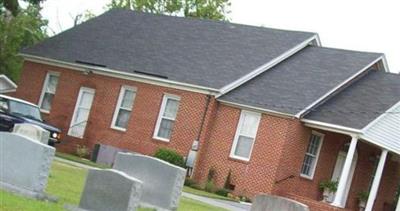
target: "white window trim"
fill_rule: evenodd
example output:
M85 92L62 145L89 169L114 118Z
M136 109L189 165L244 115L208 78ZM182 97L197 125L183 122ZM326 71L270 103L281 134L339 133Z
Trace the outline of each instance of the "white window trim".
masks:
M316 131L312 131L311 135L319 136L320 138L320 143L318 148L317 153L315 157L315 164L312 168L311 171L311 175L308 175L301 173L300 174L301 177L311 180L313 180L315 174L316 168L317 167L320 155L320 153L323 143L325 135L325 134ZM311 136L310 135L308 142L307 149L309 145L310 144L310 140ZM301 165L301 169L302 168L304 161L304 159ZM307 153L307 150L304 155L304 158Z
M116 122L120 109L129 110L126 108L122 108L121 106L125 91L131 91L135 93L135 95L136 95L137 89L136 87L129 86L123 85L121 87L118 99L113 116L112 122L110 127L113 129L125 132L128 129L116 126ZM129 111L131 112L131 116L132 114L134 103L136 96L134 97L132 107Z
M173 120L175 124L176 118L174 119L166 117L163 117L163 114L165 110L166 104L168 99L173 99L179 101L180 101L181 98L178 96L170 94L166 94L166 92L163 97L157 120L156 125L153 136L153 139L160 140L160 141L169 142L170 140L170 139L159 137L158 134L160 128L161 122L163 118L166 119ZM179 111L179 106L178 108L178 113Z
M60 73L59 72L55 72L51 71L52 72L47 72L44 83L42 89L38 104L39 107L41 112L44 113L51 113L49 112L51 111L47 110L41 108L42 106L43 100L45 93L49 80L49 79L51 75L60 77ZM57 85L58 87L58 84ZM55 96L55 93L54 94Z
M93 94L93 100L91 106L92 107L94 101L95 89L90 88L86 87L81 87L79 91L78 97L76 102L72 118L70 124L70 125L68 129L68 135L73 137L83 139L83 137L85 133L86 127L85 128L85 129L82 136L76 136L72 134L71 133L71 128L75 123L74 124L74 119L75 119L80 102L82 99L81 97L83 92L85 91ZM90 116L90 114L91 109L90 107L89 113L88 120Z
M251 157L254 145L257 137L258 129L260 124L261 118L261 113L254 112L245 110L242 110L241 113L240 118L237 125L233 143L231 149L229 157L236 159L245 161L249 161ZM238 141L240 134L240 127L243 123L244 119L244 114L248 114L257 116L258 118L258 122L256 130L255 137L250 137L254 139L250 150L249 157L244 157L235 155L235 153L237 146ZM248 137L250 136L245 136Z

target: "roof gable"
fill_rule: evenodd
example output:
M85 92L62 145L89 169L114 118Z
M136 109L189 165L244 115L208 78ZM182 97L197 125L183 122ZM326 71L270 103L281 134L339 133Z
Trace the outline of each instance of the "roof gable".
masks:
M380 71L371 70L369 73L336 95L304 117L305 119L317 121L361 130L384 113L395 104L400 101L400 75L396 74L387 73Z
M285 114L294 116L350 78L380 59L382 55L377 53L370 53L351 51L337 49L309 46L277 65L253 79L220 98L220 100L239 104L248 105Z

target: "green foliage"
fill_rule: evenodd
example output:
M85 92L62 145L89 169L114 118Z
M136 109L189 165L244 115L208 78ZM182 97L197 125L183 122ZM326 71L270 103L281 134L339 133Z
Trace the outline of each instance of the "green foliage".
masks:
M369 196L369 192L365 191L362 191L357 194L357 198L360 200L358 201L365 202L367 201Z
M208 181L206 184L204 189L206 192L213 193L216 191L216 187L213 181L211 180L212 181Z
M217 189L219 190L215 191L215 194L222 196L227 197L230 192L232 191L224 188L221 189Z
M46 31L47 21L42 18L40 14L40 7L35 5L30 5L25 9L20 9L19 13L14 17L6 12L0 13L0 74L5 74L16 82L18 80L22 66L22 58L18 54L21 49L32 45L42 40L47 36L45 32ZM0 10L6 11L2 7Z
M335 181L328 180L320 182L319 187L323 192L325 189L328 190L328 191L333 193L337 191L338 181Z
M76 155L81 158L86 157L90 154L89 149L84 145L77 145L76 150Z
M216 20L222 20L226 21L229 19L225 16L230 13L229 8L231 5L230 0L112 0L110 4L106 6L110 9L117 8L122 8L145 12L158 14L175 15L180 15L182 14L186 17L193 17Z
M185 167L185 164L183 156L179 155L176 151L164 148L159 148L154 155L154 157L168 162L174 165L180 166L181 167Z
M230 189L231 185L231 170L229 170L229 171L224 184L224 189Z

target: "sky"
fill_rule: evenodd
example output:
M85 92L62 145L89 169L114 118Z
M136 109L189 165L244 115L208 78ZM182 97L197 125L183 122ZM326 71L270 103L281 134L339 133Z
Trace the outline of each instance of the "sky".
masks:
M400 72L400 26L399 22L400 18L400 2L393 0L333 0L335 1L312 0L231 0L231 5L229 17L232 22L250 25L292 30L306 31L318 33L321 40L322 46L353 50L384 53L386 56L389 66L390 72ZM41 5L43 6L42 15L49 20L50 33L58 33L73 26L73 20L75 16L89 10L95 14L100 14L104 12L105 5L111 0L47 0Z

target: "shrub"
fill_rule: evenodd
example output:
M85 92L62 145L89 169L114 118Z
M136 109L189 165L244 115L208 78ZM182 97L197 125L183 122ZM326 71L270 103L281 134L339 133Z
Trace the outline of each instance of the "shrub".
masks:
M213 181L211 180L212 181L208 181L205 186L204 190L207 192L214 193L216 188L215 189L215 185Z
M231 187L231 170L229 170L229 171L224 184L224 189L230 189Z
M330 181L323 181L319 184L319 188L323 191L326 189L330 192L334 193L335 192L337 191L338 181L332 181L328 180Z
M214 167L211 167L208 172L207 179L208 182L213 180L216 173L216 169L215 171Z
M186 178L184 184L184 185L189 187L196 186L197 185L196 181L192 180L194 179Z
M76 150L76 155L81 158L86 157L89 155L89 150L86 146L82 145L77 145Z
M218 190L214 193L221 196L227 197L230 192L230 190L223 188Z
M357 194L357 198L360 200L358 201L365 202L368 200L369 196L369 192L365 191L362 191Z
M185 167L185 164L183 156L179 155L176 151L168 149L163 148L159 148L154 155L154 157L165 161L177 166L184 167Z

